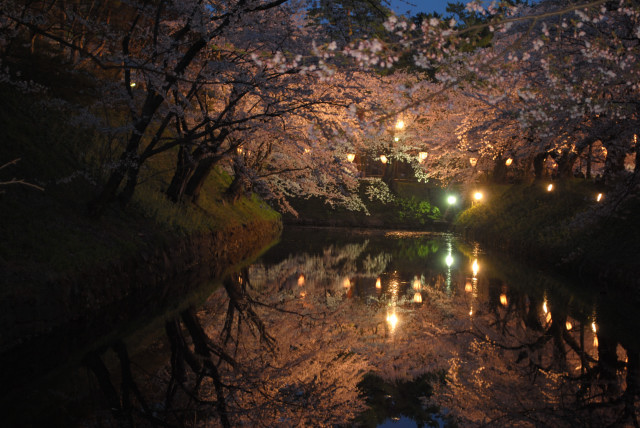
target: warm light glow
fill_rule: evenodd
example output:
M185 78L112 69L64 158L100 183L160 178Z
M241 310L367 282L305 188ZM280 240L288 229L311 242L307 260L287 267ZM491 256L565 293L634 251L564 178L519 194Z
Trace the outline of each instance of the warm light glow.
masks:
M394 141L397 142L401 139L397 136L395 138L394 136Z
M543 303L543 311L545 314L548 313L547 301L545 300Z
M470 158L469 161L471 166L474 167L476 166L477 162L477 158Z
M451 267L454 261L454 260L451 254L449 254L448 256L447 254L445 261L448 267Z
M419 151L418 156L420 162L424 162L427 158L428 154L427 152L420 152Z
M447 200L448 204L452 205L456 203L457 199L456 196L453 195L449 195L447 198Z
M379 289L381 288L381 278L377 278L376 283L376 288Z
M347 155L347 159L349 162L353 162L355 158L355 154L351 153L348 153Z
M570 321L566 321L565 328L566 326L566 330L570 330L572 329L572 325Z
M237 147L236 151L237 151L238 154L242 154L243 152L243 148L241 147Z
M592 322L591 327L593 332L596 333L597 331L597 327L595 322Z
M507 306L508 302L507 297L505 293L502 293L500 296L500 302L503 306Z
M552 191L554 186L552 185L554 184L549 184L547 187L547 191L550 192Z
M395 312L394 313L387 315L386 321L387 321L392 331L396 329L395 328L398 322L398 318Z
M477 259L474 259L473 263L472 264L472 270L474 278L476 275L477 277L478 270L479 272L479 267Z
M473 309L470 309L469 314L469 316L473 316Z
M512 158L508 158L505 162L506 167L507 166L510 166L512 164L513 160Z
M599 345L598 338L597 336L594 336L593 344L596 349Z
M305 279L304 275L301 274L298 279L298 281L297 281L299 286L303 286L305 283Z
M421 286L421 282L420 279L416 278L414 278L413 283L413 288L417 290L420 290Z
M306 296L306 291L301 291L300 296L300 297L304 299Z
M413 301L416 303L422 303L422 297L421 293L417 292L414 294Z
M602 200L603 196L603 194L602 193L598 193L596 199L597 202L600 202Z
M351 285L350 279L349 278L345 278L343 282L343 285L345 288L349 288Z
M135 82L131 82L130 84L130 88L131 86L132 88L136 86L136 83Z
M474 199L477 201L481 200L483 197L483 196L482 192L478 192L480 191L474 193Z
M380 157L380 161L384 164L386 164L388 160L386 156L385 155L381 155Z
M395 128L399 130L403 129L405 125L403 120L399 119L401 120L398 120L395 126Z
M548 312L547 314L546 312L546 316L545 319L547 324L551 322L552 318L552 316L550 312Z
M469 281L467 281L465 285L465 292L470 293L473 291L473 287L471 282Z
M308 148L304 148L304 153L306 154L310 152L310 149Z

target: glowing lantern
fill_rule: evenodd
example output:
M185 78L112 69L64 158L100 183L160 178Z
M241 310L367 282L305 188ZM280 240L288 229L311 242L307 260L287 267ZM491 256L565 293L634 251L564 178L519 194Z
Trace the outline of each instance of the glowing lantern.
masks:
M507 306L508 302L507 297L505 293L502 293L500 296L500 302L503 306Z
M304 275L301 274L298 279L297 282L299 286L303 286L305 283L305 279Z
M572 325L570 321L566 321L565 328L566 326L566 330L570 330L572 329Z
M243 152L243 151L242 147L237 147L236 152L237 150L237 153L241 155Z
M413 301L416 303L422 303L422 297L421 293L417 292L414 294Z
M456 196L452 195L449 195L447 198L447 202L450 206L451 205L455 204L457 200Z
M553 190L553 184L549 184L547 187L547 191L550 192Z
M306 297L306 293L307 292L303 291L300 293L301 298L305 299L304 298Z
M376 288L379 289L381 288L381 278L377 278L376 283Z
M397 142L401 139L397 136L395 138L394 136L394 141Z
M398 120L395 126L395 128L399 130L403 129L405 125L402 119Z
M421 282L420 279L416 278L414 278L413 284L413 288L417 290L420 290L421 286Z
M476 158L470 158L469 161L471 166L474 167L476 166L477 162L478 159Z
M596 197L596 201L599 202L602 200L603 196L603 194L602 193L598 193Z
M424 162L427 158L428 154L427 152L420 152L419 151L418 156L420 162Z
M472 270L474 278L476 275L477 277L478 270L479 272L479 267L477 259L474 259L473 263L472 264Z
M597 331L597 327L595 322L592 322L591 326L593 333L596 333Z
M387 157L385 155L381 155L380 157L380 161L384 164L386 164L388 161Z
M351 282L350 282L349 278L345 278L343 282L343 286L346 288L349 288L351 286Z
M310 152L310 149L308 148L304 148L304 153L306 154Z
M131 82L130 85L131 88L133 88L137 85L136 84L135 82Z
M594 335L593 345L597 348L599 346L598 337Z
M465 285L465 292L470 293L473 291L473 287L471 282L469 281L467 281Z
M478 191L474 193L474 199L477 201L481 200L483 197L483 196L482 192Z
M545 314L548 313L547 301L545 300L543 303L543 311Z
M550 323L552 319L552 316L550 312L549 312L547 313L546 314L546 318L545 316L546 323Z
M355 158L355 154L351 153L348 153L347 155L347 159L349 162L353 162Z
M470 309L469 314L469 316L473 316L473 309Z
M508 158L505 162L506 167L507 166L509 166L513 163L513 159L512 158Z

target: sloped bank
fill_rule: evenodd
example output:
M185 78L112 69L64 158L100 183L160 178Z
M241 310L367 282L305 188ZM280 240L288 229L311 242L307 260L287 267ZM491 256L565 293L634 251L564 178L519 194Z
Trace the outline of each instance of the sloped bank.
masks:
M640 210L640 205L637 200L631 199L621 202L611 200L606 203L617 204L617 213L607 213L608 207L597 201L596 195L607 190L588 181L582 180L554 181L554 191L547 191L548 183L538 182L526 184L486 188L484 202L471 207L461 213L455 221L455 231L468 240L475 240L495 250L517 256L530 264L535 263L542 269L548 269L580 281L586 286L596 286L603 292L609 289L629 292L629 298L640 299L640 266L637 262L637 257L640 252L640 225L635 219Z
M0 303L1 307L3 330L0 348L0 363L4 369L0 380L9 392L13 386L27 382L65 362L80 350L112 331L125 328L133 319L154 316L179 303L195 288L220 277L246 260L254 258L279 236L282 226L278 218L261 217L241 222L233 222L221 230L194 236L158 248L153 251L141 251L135 256L71 276L42 278L46 283L33 289L46 290L45 295L36 296L28 293Z

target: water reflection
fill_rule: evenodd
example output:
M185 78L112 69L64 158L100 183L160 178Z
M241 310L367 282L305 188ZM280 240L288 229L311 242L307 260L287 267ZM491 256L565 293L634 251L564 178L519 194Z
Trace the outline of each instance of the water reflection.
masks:
M193 417L201 424L282 426L347 424L356 420L374 425L393 415L438 420L444 412L461 425L605 426L631 424L636 421L640 378L640 347L635 334L639 321L612 296L583 293L558 280L482 252L478 245L469 246L448 235L409 233L355 233L296 230L254 264L227 279L201 309L192 308L166 324L168 363L139 383L141 414L173 423ZM409 402L413 380L440 379L409 411L377 412L371 405L389 405L387 397ZM380 399L365 400L358 388L365 373L379 385L392 385L393 393L372 393ZM101 369L94 359L94 371L98 376ZM129 395L137 390L129 384Z

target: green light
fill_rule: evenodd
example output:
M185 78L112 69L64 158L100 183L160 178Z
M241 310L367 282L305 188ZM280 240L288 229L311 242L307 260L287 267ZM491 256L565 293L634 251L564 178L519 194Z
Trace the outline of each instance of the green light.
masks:
M454 260L451 254L449 254L448 256L447 254L445 261L448 267L451 267L454 261Z
M448 204L452 205L456 203L457 201L457 200L456 196L452 195L449 195L447 198L447 200Z

